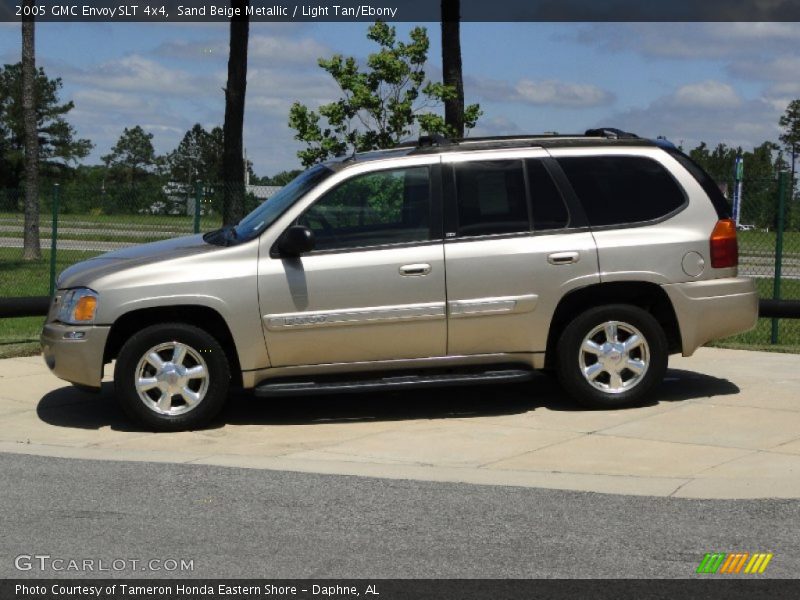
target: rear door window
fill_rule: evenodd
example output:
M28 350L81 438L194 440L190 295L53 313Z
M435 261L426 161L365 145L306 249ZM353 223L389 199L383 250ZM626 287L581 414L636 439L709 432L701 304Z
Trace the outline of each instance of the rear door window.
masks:
M526 163L531 201L533 228L536 231L544 231L564 228L568 226L569 220L569 214L561 194L541 160L528 160Z
M458 236L477 236L531 231L527 203L522 160L503 160L501 161L473 161L455 164L455 176L458 211Z
M660 219L681 208L686 202L686 197L681 187L660 163L649 158L629 156L594 156L590 157L560 157L557 161L565 173L582 204L590 226L604 226L645 222Z

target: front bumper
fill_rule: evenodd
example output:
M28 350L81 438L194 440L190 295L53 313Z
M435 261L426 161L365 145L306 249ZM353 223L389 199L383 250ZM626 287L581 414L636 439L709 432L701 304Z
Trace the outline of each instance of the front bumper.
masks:
M758 317L758 296L753 279L742 277L732 277L712 280L664 285L663 288L671 300L678 322L681 336L683 356L691 356L697 348L710 341L750 330L755 327Z
M43 354L46 364L56 376L69 382L99 389L102 379L104 351L110 330L109 326L72 326L59 323L46 323L41 336ZM82 339L72 339L65 337L69 334L79 334L83 334Z

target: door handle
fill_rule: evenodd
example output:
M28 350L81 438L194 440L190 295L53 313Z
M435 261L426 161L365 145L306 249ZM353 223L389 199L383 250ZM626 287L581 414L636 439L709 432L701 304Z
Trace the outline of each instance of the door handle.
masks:
M400 275L405 276L423 276L429 274L431 271L431 266L428 264L411 264L405 265L399 268Z
M553 253L548 255L547 259L550 264L557 265L573 264L578 262L580 257L580 253L575 251L570 252L565 252Z

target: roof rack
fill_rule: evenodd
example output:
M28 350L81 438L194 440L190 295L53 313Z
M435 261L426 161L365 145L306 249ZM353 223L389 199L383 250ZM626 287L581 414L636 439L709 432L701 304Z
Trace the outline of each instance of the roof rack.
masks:
M480 137L470 137L453 140L453 143L460 144L477 144L491 142L511 143L520 142L533 142L543 140L554 140L580 138L585 136L578 134L560 134L551 132L540 134L527 134L507 135Z
M635 134L614 128L587 129L584 133L561 134L553 132L534 134L460 138L451 138L438 134L429 134L421 135L416 139L404 140L392 148L360 152L346 155L342 162L376 159L400 153L413 154L426 154L442 152L454 152L487 149L505 149L531 147L555 147L570 146L577 147L607 143L627 145L653 145L659 143L641 137ZM336 158L344 158L340 155Z
M428 135L420 135L416 146L422 148L424 147L443 146L448 146L454 144L451 139L440 134L430 134Z
M603 137L609 139L641 139L639 135L616 128L604 127L603 128L587 129L584 134L560 134L553 132L538 134L512 135L463 138L449 138L440 134L420 135L416 142L401 144L397 147L427 148L449 146L458 146L464 144L478 144L490 142L510 143L517 142L524 142L544 140L572 139L590 137Z
M610 139L641 139L638 135L615 128L605 128L587 129L584 136L591 137L604 137Z

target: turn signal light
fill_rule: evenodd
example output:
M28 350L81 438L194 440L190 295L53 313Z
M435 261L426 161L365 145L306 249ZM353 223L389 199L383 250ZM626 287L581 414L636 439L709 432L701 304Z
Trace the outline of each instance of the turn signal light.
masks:
M97 299L93 296L84 296L78 300L74 309L73 314L75 321L91 321L94 317L95 312L97 305Z
M738 264L738 247L735 222L731 219L724 219L718 221L710 237L710 248L711 264L712 268L723 268L736 267Z

